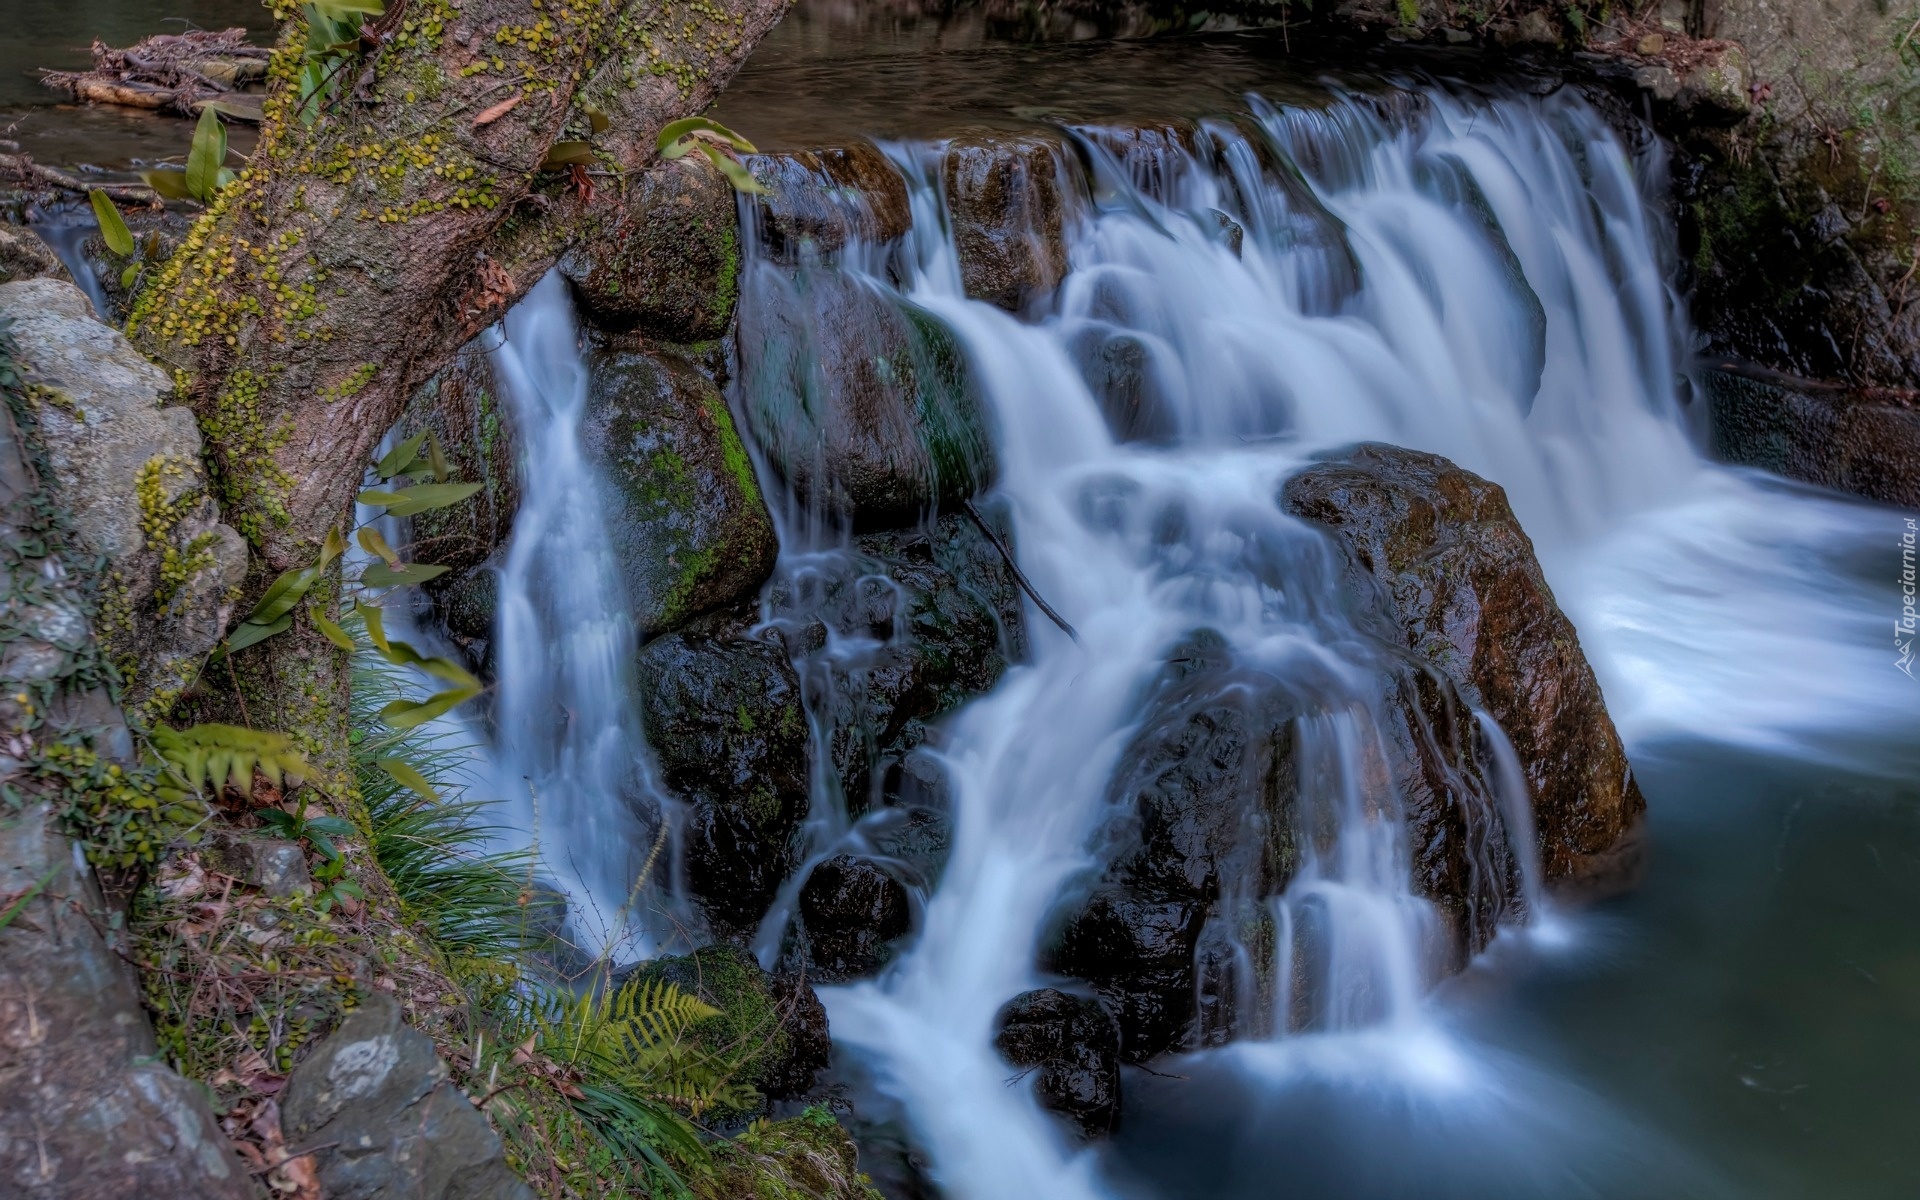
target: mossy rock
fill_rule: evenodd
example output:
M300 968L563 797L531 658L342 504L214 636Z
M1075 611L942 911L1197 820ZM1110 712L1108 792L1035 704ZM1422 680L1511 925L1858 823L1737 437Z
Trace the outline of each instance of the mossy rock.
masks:
M696 1025L690 1035L696 1047L725 1065L733 1078L775 1099L798 1094L811 1087L815 1073L826 1065L830 1048L825 1011L809 984L796 975L776 976L762 969L750 953L731 943L716 943L682 956L655 960L638 966L622 980L666 981L720 1009L719 1014Z
M715 1154L717 1172L693 1185L698 1200L881 1200L881 1194L858 1168L858 1152L850 1136L827 1109L814 1107L795 1118L752 1128L720 1146Z
M584 449L614 486L619 499L611 511L609 534L627 586L627 602L643 637L672 629L694 616L750 599L771 573L779 544L747 452L720 389L690 360L672 351L645 353L606 345L597 350L591 364L591 391L582 431Z
M571 252L561 268L574 285L588 319L605 329L637 332L672 342L699 342L723 337L731 321L738 292L740 258L736 204L733 189L720 173L698 156L658 164L638 177L636 199L612 235Z

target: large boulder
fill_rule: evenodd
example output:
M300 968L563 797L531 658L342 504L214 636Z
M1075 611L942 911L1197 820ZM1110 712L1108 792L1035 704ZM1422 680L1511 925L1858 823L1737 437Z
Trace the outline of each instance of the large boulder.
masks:
M831 1048L826 1012L806 978L794 973L773 974L761 968L750 953L733 944L715 943L685 955L648 961L617 975L614 986L665 981L719 1009L719 1014L696 1024L688 1033L693 1048L711 1056L712 1061L735 1081L757 1089L766 1100L777 1100L808 1092L818 1071L826 1067Z
M644 353L606 346L591 358L591 391L581 430L585 453L611 483L619 499L609 512L609 537L627 586L627 600L643 638L678 626L691 617L751 599L772 571L779 545L749 457L720 389L693 363L669 352Z
M740 344L742 411L757 444L801 503L812 511L866 529L909 526L932 510L952 507L987 486L993 469L985 413L955 334L929 311L856 276L821 267L787 268L761 261L748 272L742 298L743 320L757 335Z
M716 926L730 933L751 932L797 864L796 835L809 810L808 729L797 678L783 646L739 636L682 631L655 638L639 652L636 681L643 722L666 786L687 804L684 851L687 882Z
M282 1126L290 1146L322 1146L314 1154L321 1193L330 1200L379 1200L401 1196L433 1200L532 1200L532 1192L507 1163L501 1140L486 1118L451 1080L429 1037L402 1022L399 1006L389 995L373 993L291 1073L281 1102Z
M1328 528L1342 544L1362 585L1378 589L1407 647L1448 678L1470 705L1491 715L1510 740L1531 794L1541 867L1551 882L1615 869L1646 807L1575 630L1558 606L1502 489L1436 455L1367 443L1300 473L1284 484L1280 499L1286 510Z
M121 1200L132 1197L252 1200L254 1192L248 1173L210 1112L205 1091L164 1066L128 967L101 934L115 925L69 839L55 832L46 805L35 805L0 819L0 893L8 919L0 927L0 1194L33 1200Z
M944 159L944 184L966 294L1017 312L1035 298L1051 292L1066 277L1068 266L1064 228L1072 186L1067 168L1069 157L1062 141L1050 134L959 136L948 142Z
M1121 1094L1119 1069L1120 1029L1100 1000L1047 988L1025 992L1008 1003L997 1016L996 1046L1009 1064L1035 1073L1035 1094L1043 1106L1069 1119L1087 1137L1102 1137L1114 1131L1119 1119Z
M741 261L735 193L727 179L701 155L656 164L638 177L626 211L609 237L573 249L561 264L587 316L597 325L610 330L634 330L647 337L678 343L702 343L725 336L737 300Z
M1493 788L1490 763L1457 692L1385 641L1349 647L1373 678L1366 695L1301 672L1244 660L1216 632L1202 628L1176 646L1142 702L1143 718L1111 781L1112 810L1096 845L1106 868L1087 896L1071 907L1050 949L1049 967L1093 986L1118 1021L1128 1062L1312 1022L1324 999L1310 970L1291 983L1291 1010L1275 1012L1271 985L1278 937L1264 899L1284 891L1308 849L1298 843L1303 831L1328 828L1339 819L1325 810L1302 811L1302 778L1329 770L1311 733L1332 709L1361 705L1386 757L1366 786L1382 789L1381 804L1397 802L1407 822L1413 888L1440 916L1435 952L1455 969L1490 940L1500 920L1516 909L1518 880ZM1315 948L1297 944L1295 963L1310 962Z
M174 386L167 375L136 351L122 334L98 321L86 296L72 284L49 278L0 285L0 315L9 319L38 441L44 451L50 491L85 546L103 558L97 586L100 610L96 632L130 681L125 699L151 719L163 715L224 632L247 564L247 548L239 533L222 523L202 461L200 433L190 408L166 405Z

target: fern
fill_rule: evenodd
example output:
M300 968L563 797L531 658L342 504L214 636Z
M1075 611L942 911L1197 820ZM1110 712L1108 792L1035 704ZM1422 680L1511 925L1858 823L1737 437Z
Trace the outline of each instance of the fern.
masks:
M578 995L552 991L534 1002L529 1017L541 1049L551 1060L595 1074L633 1094L682 1106L696 1116L712 1107L749 1108L758 1100L752 1090L729 1080L726 1064L695 1044L690 1035L694 1025L720 1015L720 1010L667 981L653 980L588 990Z
M151 744L188 790L218 792L226 788L250 797L256 771L277 787L284 787L288 779L297 783L310 770L307 763L286 734L219 724L199 724L180 731L159 723L150 734Z

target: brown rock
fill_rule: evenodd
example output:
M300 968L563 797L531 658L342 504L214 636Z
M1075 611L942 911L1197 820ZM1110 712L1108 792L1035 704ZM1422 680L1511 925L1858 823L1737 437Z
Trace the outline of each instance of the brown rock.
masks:
M1033 135L959 137L948 143L944 168L947 196L966 294L1016 312L1034 297L1051 291L1066 277L1068 265L1063 225L1068 194L1065 147L1054 136Z
M1284 485L1281 502L1291 512L1331 528L1349 552L1356 569L1383 589L1411 648L1454 681L1468 701L1492 715L1512 741L1532 793L1542 865L1548 881L1577 877L1624 841L1645 808L1597 683L1571 624L1560 611L1502 489L1434 455L1368 443L1303 472Z
M912 218L905 180L881 151L870 142L856 141L842 147L754 156L749 159L750 172L769 190L757 203L762 242L775 259L791 262L837 251L852 241L882 243L897 239L911 227Z
M562 262L562 269L574 285L587 318L604 329L637 330L646 336L681 343L707 342L725 335L737 300L740 257L735 191L717 169L697 155L655 165L639 177L633 201L611 237L576 249Z
M1704 374L1715 454L1726 461L1763 468L1794 479L1909 508L1920 508L1920 407L1888 397L1782 377L1767 379L1714 369Z

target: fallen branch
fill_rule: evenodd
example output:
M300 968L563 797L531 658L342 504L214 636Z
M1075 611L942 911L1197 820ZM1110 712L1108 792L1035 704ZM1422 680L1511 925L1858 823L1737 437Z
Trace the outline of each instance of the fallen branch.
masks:
M162 202L156 192L143 185L125 185L90 183L52 167L35 162L26 153L14 154L0 152L0 177L12 176L26 182L33 182L83 196L94 190L102 191L118 203L158 208Z
M84 101L191 115L210 101L234 95L241 86L263 79L271 52L248 44L246 30L237 28L220 31L199 31L150 37L129 49L113 49L96 40L92 45L93 65L87 72L42 70L42 82ZM230 115L258 121L259 117L248 106L235 106Z
M1058 614L1041 596L1021 571L1011 553L998 536L986 522L970 500L962 501L967 514L1005 560L1017 584L1045 615L1077 643L1078 639L1076 630Z

